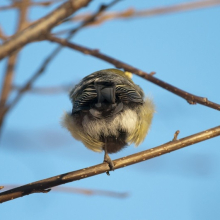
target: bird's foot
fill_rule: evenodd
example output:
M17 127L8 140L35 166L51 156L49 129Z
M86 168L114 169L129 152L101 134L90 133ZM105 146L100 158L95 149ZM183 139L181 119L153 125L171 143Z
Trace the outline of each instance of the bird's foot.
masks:
M114 171L114 163L113 162L107 153L106 153L104 157L104 162L108 163L109 167L110 167L110 171ZM109 171L106 171L106 174L109 175L110 175Z

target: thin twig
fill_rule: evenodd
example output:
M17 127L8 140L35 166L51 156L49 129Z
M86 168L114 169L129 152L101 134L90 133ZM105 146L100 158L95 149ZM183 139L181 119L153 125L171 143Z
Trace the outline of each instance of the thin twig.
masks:
M4 81L3 81L1 94L0 101L0 133L1 135L2 127L4 122L4 118L7 111L6 103L10 93L11 89L12 79L13 81L14 69L16 64L17 58L17 54L13 54L8 58L6 70L4 76Z
M4 79L2 87L1 95L0 100L0 133L1 133L4 120L4 117L7 111L6 103L8 98L11 91L11 87L14 73L14 70L16 65L18 53L13 53L8 59L7 67L5 72ZM28 6L29 0L23 0L19 5L19 18L17 32L18 32L24 29L26 25L27 21Z
M177 12L186 11L204 8L208 7L212 7L220 5L220 0L204 0L202 1L186 2L169 6L159 7L149 9L137 10L133 8L129 8L123 11L117 12L107 12L100 16L90 25L97 25L104 22L104 21L116 19L123 19L136 18L154 16L164 14L176 13ZM88 13L86 14L80 14L73 17L69 20L75 21L79 21L83 20L89 16L91 15Z
M111 169L107 163L103 163L94 166L75 171L63 174L46 179L45 179L25 185L16 188L0 193L0 203L1 203L17 198L44 190L51 189L51 187L57 186L63 184L74 181L79 180L100 174L108 171ZM147 150L125 157L117 159L113 161L115 166L114 167L115 170L121 168L137 163L142 162L149 159L160 156L196 143L209 139L220 135L220 126L210 129L187 137L174 141L169 142L154 148Z
M62 0L53 0L51 1L47 1L37 2L33 2L33 1L28 3L28 7L35 6L49 6L56 3L64 1ZM3 10L7 10L17 8L19 8L21 3L23 2L21 1L14 1L13 3L9 5L3 6L0 7L0 11Z
M172 141L176 141L178 136L180 132L181 131L177 130L174 135L174 137Z
M30 87L25 90L25 92L35 93L40 94L54 94L70 91L70 90L73 86L73 84L71 85L70 84L66 85L55 86L47 87ZM18 86L14 86L16 85L12 86L13 90L18 91L20 92L22 89L22 87Z
M89 24L90 26L94 26L102 24L102 23L110 20L123 19L125 20L130 19L143 17L147 17L160 15L174 13L185 11L193 10L197 9L201 9L209 7L214 7L220 5L220 0L204 0L206 1L187 2L179 4L169 6L153 8L151 9L137 10L133 8L129 8L123 11L117 12L108 12L104 13L98 17L94 21ZM91 13L87 13L85 14L80 14L73 17L67 19L66 21L80 21L85 19L89 17ZM55 32L54 35L60 35L65 34L70 32L70 29L66 29L64 30Z
M94 23L100 15L102 15L104 11L108 9L114 5L121 0L113 0L112 2L107 5L102 4L97 11L97 12L91 15L91 14L85 18L85 19L78 27L68 31L68 35L66 39L66 40L70 40L74 34L83 28L90 25ZM72 18L67 18L63 20L62 23L69 21ZM63 46L60 47L60 48L61 49Z
M7 37L2 29L1 24L0 26L0 39L4 41L8 39L8 37Z
M69 193L79 194L83 194L89 196L97 195L104 196L112 197L117 198L124 198L128 197L129 194L125 192L120 192L110 191L102 190L86 189L73 187L63 186L57 186L59 187L54 187L52 188L52 192L57 192L66 193L71 194ZM19 187L19 185L7 185L9 184L2 186L2 190L4 187L4 190L8 190L12 188ZM1 185L0 188L1 190Z
M16 96L13 100L7 107L6 112L7 112L13 108L18 102L22 97L23 93L30 89L32 86L32 85L44 71L47 65L57 53L58 52L58 48L53 52L55 53L51 53L51 55L47 58L45 60L43 64L40 68L40 69L35 72L25 84L21 87Z
M88 25L98 25L104 22L109 20L122 19L127 19L144 17L155 16L163 14L167 14L179 12L205 8L208 7L212 7L217 6L220 4L220 0L202 0L204 1L188 2L182 3L174 5L161 7L152 8L152 9L137 10L133 8L129 8L119 12L107 12L101 15L96 19ZM87 13L85 14L80 14L76 16L69 18L65 19L65 21L82 21L90 17L92 13ZM29 3L29 6L49 6L55 3L63 1L61 0L56 0L52 1L34 2ZM4 10L11 9L18 7L19 3L20 2L15 2L11 5L5 6L0 7L0 10ZM60 31L53 34L57 35L65 33L69 33L71 31L68 29L66 30Z
M220 111L220 105L216 103L209 101L207 98L196 96L192 94L173 86L173 85L167 83L143 71L129 65L116 59L99 52L98 50L93 50L86 47L80 46L76 44L71 43L63 39L58 38L50 35L46 35L48 41L55 42L81 52L85 54L93 56L105 61L114 65L115 67L120 68L133 73L157 85L181 97L187 101L188 103L193 104L198 103Z

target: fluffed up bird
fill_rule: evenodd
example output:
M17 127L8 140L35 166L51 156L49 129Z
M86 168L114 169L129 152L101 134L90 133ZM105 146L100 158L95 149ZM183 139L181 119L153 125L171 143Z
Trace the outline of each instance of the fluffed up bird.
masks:
M137 146L143 141L150 127L154 111L154 105L151 99L145 98L143 90L131 80L131 73L125 72L115 69L105 69L93 73L87 76L78 84L72 89L69 96L73 105L72 112L70 113L65 113L62 120L62 125L67 128L75 139L79 140L88 148L97 152L105 151L104 162L106 162L110 165L110 170L114 170L114 165L108 154L109 153L115 153L121 150L127 145L133 143Z

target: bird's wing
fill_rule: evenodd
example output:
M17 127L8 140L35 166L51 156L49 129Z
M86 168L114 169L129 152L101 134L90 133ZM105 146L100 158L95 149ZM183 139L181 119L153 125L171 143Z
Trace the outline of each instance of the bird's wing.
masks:
M128 102L143 103L143 99L141 95L135 90L136 89L132 87L127 85L116 85L116 94L122 102Z
M90 104L93 100L97 98L97 93L95 88L93 87L89 87L85 88L82 92L83 93L78 94L73 101L73 106L72 113L74 113L78 111L88 109L90 108Z

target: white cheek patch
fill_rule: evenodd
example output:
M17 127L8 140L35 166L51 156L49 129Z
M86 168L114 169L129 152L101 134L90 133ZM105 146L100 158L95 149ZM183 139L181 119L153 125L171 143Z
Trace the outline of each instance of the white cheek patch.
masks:
M138 117L136 112L128 109L127 109L122 112L109 118L103 119L98 119L90 120L87 115L83 117L82 125L85 133L86 133L93 138L98 139L99 139L100 135L107 136L114 136L117 138L119 135L119 131L123 131L128 133L128 135L132 134L135 130L136 124L137 126Z

